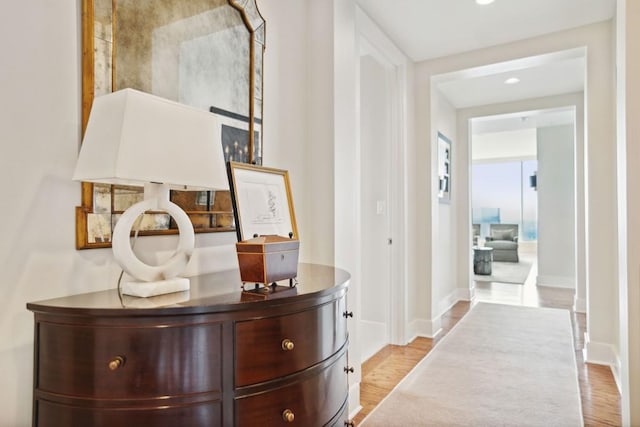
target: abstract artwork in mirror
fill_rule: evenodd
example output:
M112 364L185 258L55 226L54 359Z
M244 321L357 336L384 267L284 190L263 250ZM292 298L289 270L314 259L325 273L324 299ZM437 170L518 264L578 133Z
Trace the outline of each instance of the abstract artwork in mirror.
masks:
M125 88L133 88L209 111L222 118L220 132L224 140L223 146L234 161L262 164L262 87L265 23L253 0L82 0L83 55L82 59L83 75L82 124L84 132L94 97ZM120 214L129 206L142 198L142 188L82 183L82 205L76 208L76 246L80 249L110 246L111 231ZM187 212L197 232L232 231L235 227L231 199L228 191L190 192L172 191L170 198ZM142 218L139 228L141 234L174 234L176 227L169 215L161 212L148 212Z

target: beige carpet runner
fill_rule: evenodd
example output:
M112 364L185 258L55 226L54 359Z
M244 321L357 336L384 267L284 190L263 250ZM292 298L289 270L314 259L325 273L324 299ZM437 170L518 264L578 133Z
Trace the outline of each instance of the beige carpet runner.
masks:
M484 303L479 303L457 324L392 392L360 425L368 427L413 426L517 426L566 427L583 425L580 397L570 317L568 310L523 307Z

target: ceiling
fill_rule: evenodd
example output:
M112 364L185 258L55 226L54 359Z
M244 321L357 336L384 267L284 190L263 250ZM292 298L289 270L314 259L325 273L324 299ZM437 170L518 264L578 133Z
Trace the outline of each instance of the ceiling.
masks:
M583 90L585 78L585 59L583 49L573 51L576 57L558 58L553 55L546 55L536 58L540 61L536 64L529 64L524 68L511 67L497 71L494 67L487 67L487 73L481 75L455 79L438 83L438 79L435 80L438 88L456 108L467 108L482 105L516 101L522 99L540 97L579 92ZM505 84L508 78L517 78L520 82L513 84Z
M474 0L356 0L356 2L368 16L380 26L402 51L416 62L455 54L533 37L610 19L615 13L615 0L497 0L493 3L485 6L478 6Z
M553 109L518 112L488 117L481 117L472 119L472 134L478 134L493 133L515 131L524 129L573 124L575 120L575 109L570 107Z
M355 0L361 8L401 50L415 62L457 54L529 38L610 19L615 15L615 0L496 0L491 5L481 6L471 0ZM434 82L455 108L465 108L582 91L584 87L585 65L585 52L582 48L574 50L512 61L471 70L462 70L435 78ZM531 126L537 123L555 123L557 118L543 119L543 112L536 112L533 120L519 120L530 113L524 112L518 116L520 126ZM503 82L509 77L517 77L520 81L516 84L508 85Z

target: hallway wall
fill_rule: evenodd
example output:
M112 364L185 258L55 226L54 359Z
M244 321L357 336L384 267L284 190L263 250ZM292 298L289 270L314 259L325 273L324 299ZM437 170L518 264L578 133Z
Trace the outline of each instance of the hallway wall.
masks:
M576 245L575 198L574 125L564 125L537 128L538 171L537 175L538 191L538 272L537 285L576 288Z
M447 201L439 201L436 205L432 222L433 244L432 250L433 280L438 285L433 287L432 302L432 311L438 318L460 299L467 295L459 295L457 291L456 274L459 263L457 256L458 250L458 233L463 231L456 228L459 202L457 196L459 184L455 178L459 167L464 167L459 160L458 150L460 145L456 131L456 111L443 94L438 90L434 88L432 100L432 134L426 143L432 143L432 153L437 163L438 157L437 151L438 131L451 141L451 154L452 158L450 173L452 177L450 184L451 200ZM431 335L440 329L439 321L434 321L431 328ZM439 180L434 180L435 184Z
M617 7L617 103L617 128L618 170L619 248L620 293L619 297L620 309L619 324L621 363L618 379L622 390L622 411L623 425L635 426L640 424L640 335L638 331L640 324L640 193L637 188L637 184L640 180L640 169L637 162L640 157L640 109L640 24L640 2L633 0L617 0Z

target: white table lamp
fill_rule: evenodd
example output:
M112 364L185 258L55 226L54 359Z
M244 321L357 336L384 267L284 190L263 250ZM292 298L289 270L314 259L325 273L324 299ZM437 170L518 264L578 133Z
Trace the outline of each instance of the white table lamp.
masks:
M112 246L115 258L125 272L137 280L123 283L122 290L123 294L144 297L180 291L189 289L189 279L177 276L184 271L192 255L195 242L194 230L188 215L168 198L170 189L185 190L225 190L229 188L216 116L211 113L132 89L125 89L95 98L88 122L73 179L97 183L144 186L144 200L130 207L122 214L113 231ZM133 252L130 242L131 229L137 217L147 210L167 211L178 225L179 243L176 252L164 264L153 266L141 262Z

